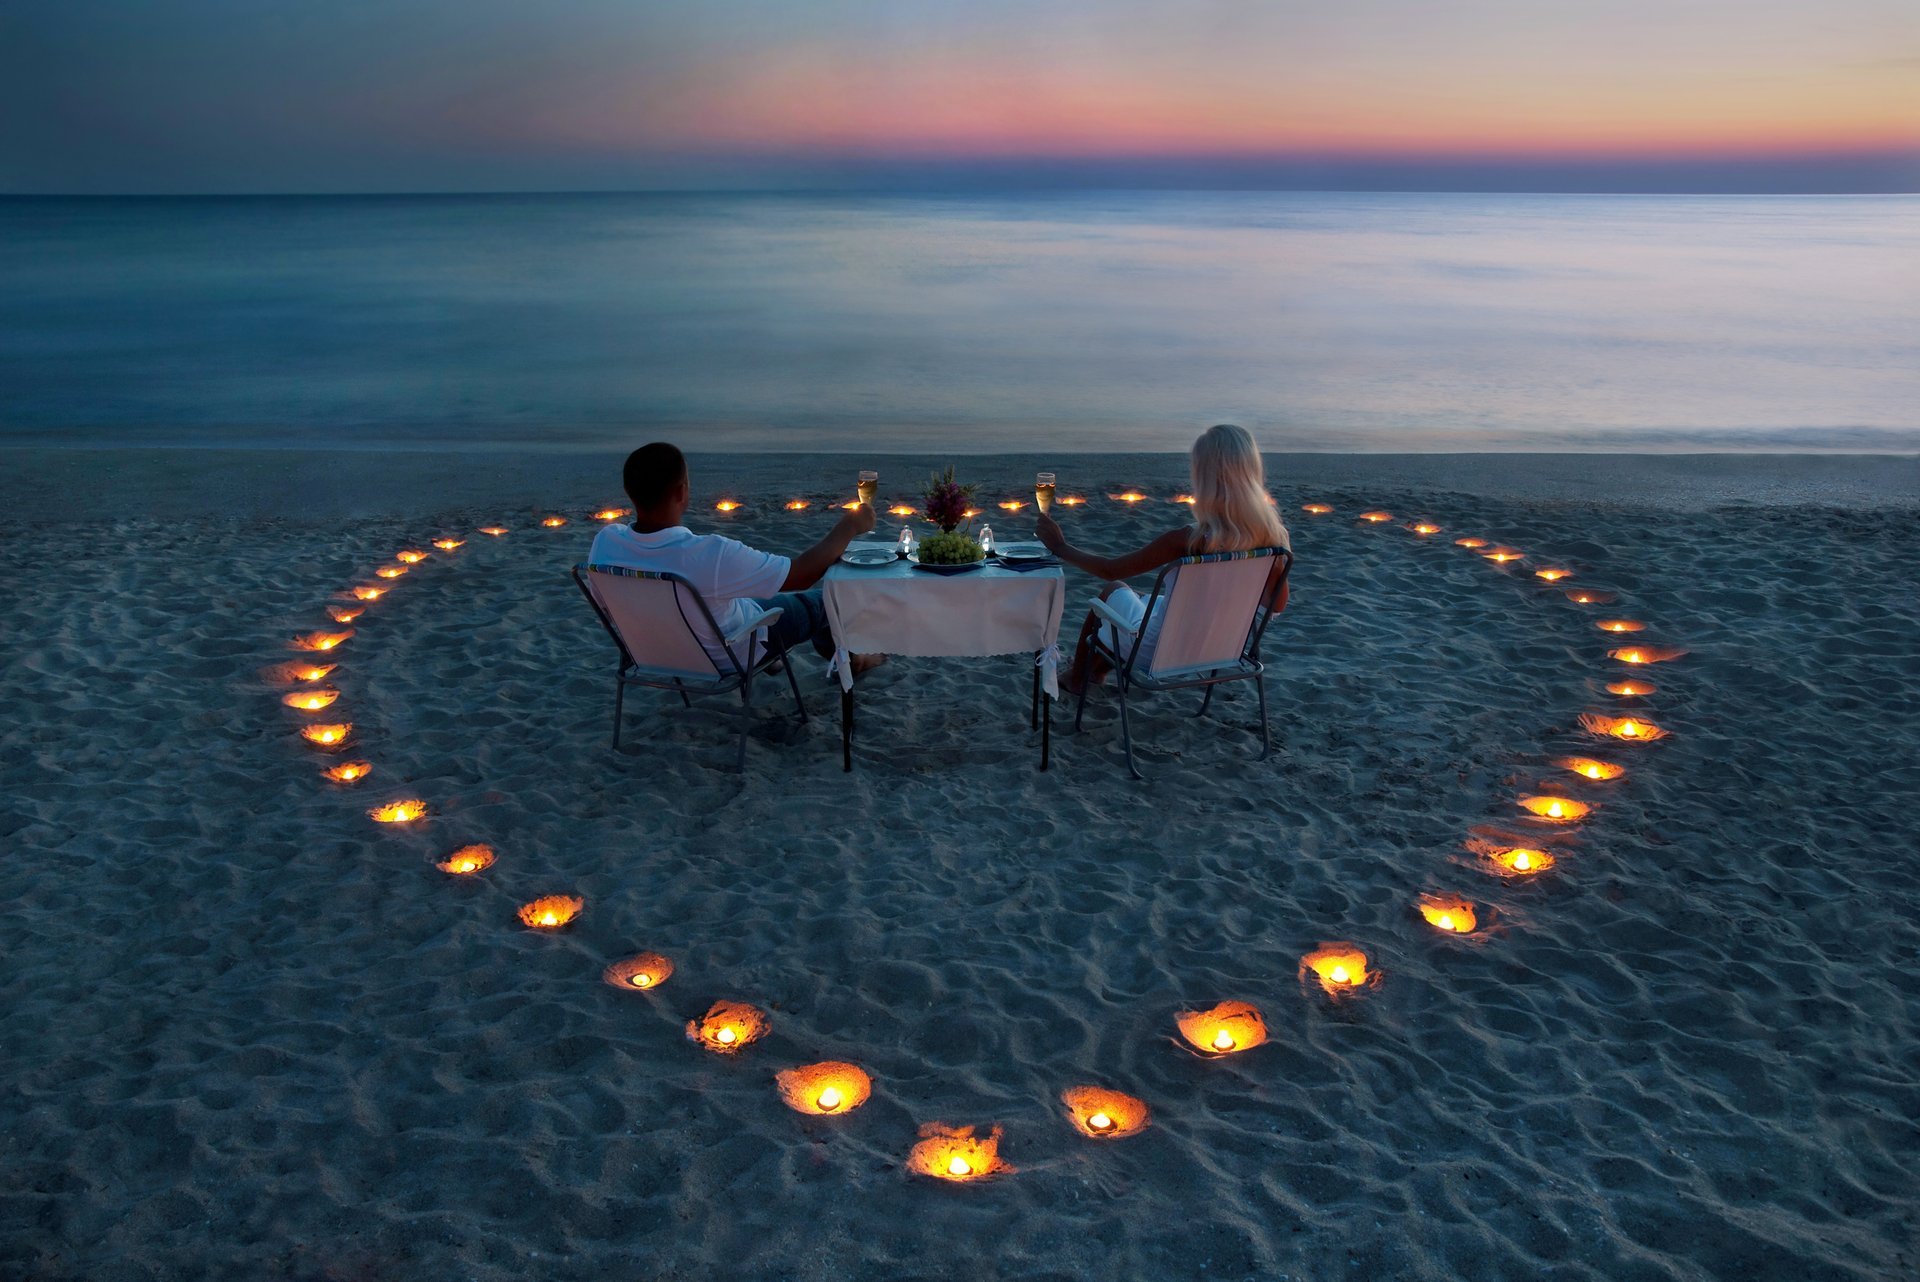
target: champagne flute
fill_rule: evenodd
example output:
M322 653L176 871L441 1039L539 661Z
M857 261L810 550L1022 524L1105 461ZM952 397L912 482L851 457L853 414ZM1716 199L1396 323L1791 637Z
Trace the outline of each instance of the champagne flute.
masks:
M1056 477L1054 472L1038 472L1036 479L1035 492L1036 504L1040 512L1049 514L1056 487Z
M858 476L857 491L859 502L866 505L871 505L877 493L878 472L874 470L861 470Z

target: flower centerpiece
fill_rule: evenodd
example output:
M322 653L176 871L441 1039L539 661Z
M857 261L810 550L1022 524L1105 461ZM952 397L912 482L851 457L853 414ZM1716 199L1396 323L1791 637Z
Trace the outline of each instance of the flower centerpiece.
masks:
M927 520L940 527L941 532L924 538L918 545L918 558L921 563L932 565L959 565L976 563L984 559L985 554L981 544L968 533L957 529L963 522L971 523L969 515L974 486L957 483L951 464L942 475L932 476L924 497L923 512Z

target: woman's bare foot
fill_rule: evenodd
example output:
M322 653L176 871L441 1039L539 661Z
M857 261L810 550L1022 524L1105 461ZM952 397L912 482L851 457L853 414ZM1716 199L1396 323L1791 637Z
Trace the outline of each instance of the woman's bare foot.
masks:
M853 654L850 661L852 673L856 678L886 662L887 658L886 654Z

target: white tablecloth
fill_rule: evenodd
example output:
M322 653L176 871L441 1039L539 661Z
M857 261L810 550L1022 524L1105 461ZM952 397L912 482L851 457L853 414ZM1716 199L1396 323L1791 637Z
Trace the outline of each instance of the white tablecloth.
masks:
M1065 598L1065 576L1057 565L1017 573L993 563L966 573L946 575L920 570L903 560L876 569L835 563L823 581L825 606L837 648L834 665L844 689L852 688L851 653L878 653L916 657L990 656L1022 652L1036 656L1047 696L1058 698L1058 638Z

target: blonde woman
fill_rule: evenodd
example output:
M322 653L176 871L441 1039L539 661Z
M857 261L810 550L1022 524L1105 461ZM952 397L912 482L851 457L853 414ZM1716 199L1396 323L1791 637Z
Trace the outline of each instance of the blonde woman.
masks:
M1038 514L1038 537L1060 560L1107 581L1099 596L1138 629L1146 612L1146 602L1121 580L1152 573L1186 556L1277 547L1290 550L1289 534L1266 493L1263 461L1251 434L1236 425L1217 425L1200 435L1190 451L1193 523L1161 535L1139 549L1111 557L1093 555L1073 547L1048 513ZM1098 661L1088 645L1103 623L1090 611L1080 634L1074 659L1060 684L1077 695L1084 679L1103 680L1107 669L1090 670L1086 665ZM1266 589L1274 612L1286 608L1285 559L1275 556ZM1147 664L1158 639L1163 596L1143 628L1138 663ZM1119 638L1108 638L1118 651Z

